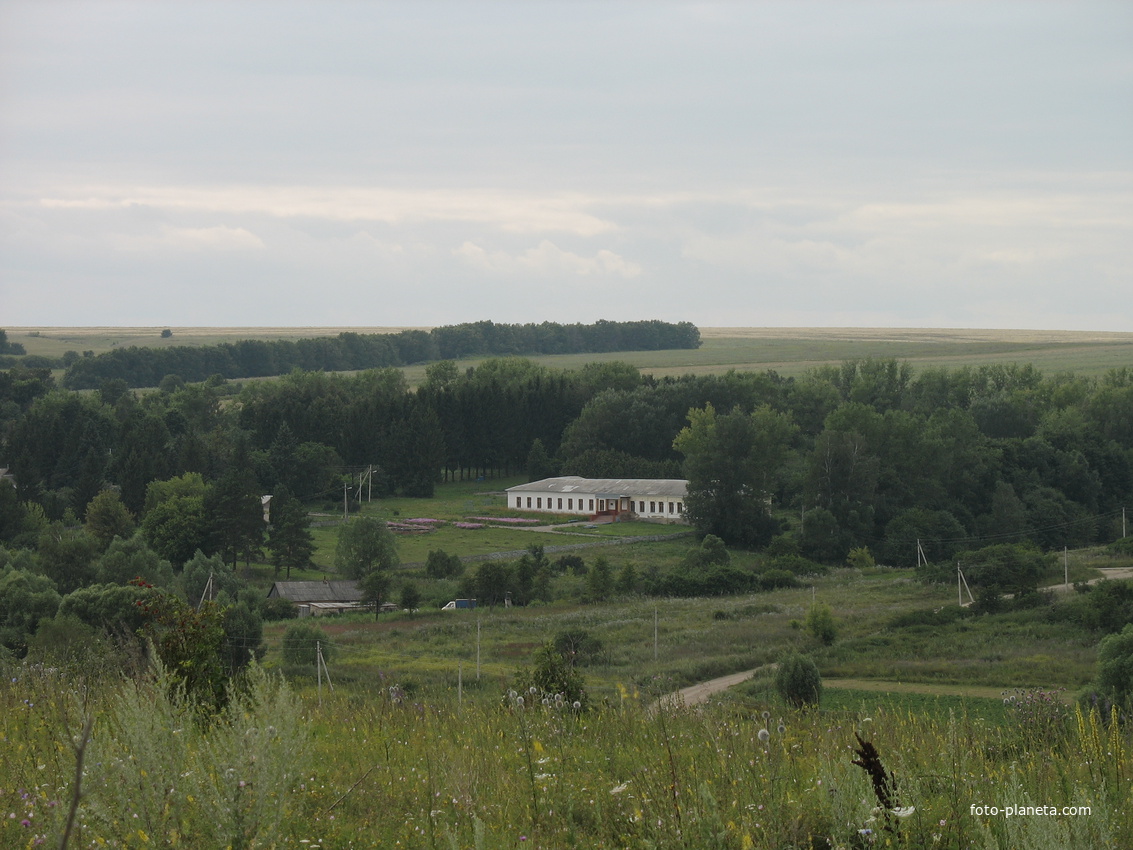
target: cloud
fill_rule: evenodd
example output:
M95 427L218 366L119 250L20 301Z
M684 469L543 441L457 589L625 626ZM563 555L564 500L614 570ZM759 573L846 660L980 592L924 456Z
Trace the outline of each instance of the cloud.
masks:
M260 238L245 228L220 226L191 228L162 225L156 234L140 234L116 233L108 237L111 247L127 252L162 251L222 251L261 250L266 247Z
M509 254L503 251L487 251L471 241L466 241L454 253L470 265L483 271L508 274L518 273L555 274L567 274L579 276L604 275L614 275L626 278L636 277L642 273L642 267L607 249L599 250L593 257L586 257L564 250L547 240L543 240L539 245L520 254Z
M433 222L465 222L494 225L512 233L562 232L588 237L616 230L616 225L584 210L595 199L580 195L533 195L491 190L403 190L380 188L285 186L222 186L201 188L188 186L124 187L83 188L38 200L40 206L51 209L98 211L141 207L171 212L184 211L223 214L263 214L281 218L310 218L334 221L370 221L394 224Z

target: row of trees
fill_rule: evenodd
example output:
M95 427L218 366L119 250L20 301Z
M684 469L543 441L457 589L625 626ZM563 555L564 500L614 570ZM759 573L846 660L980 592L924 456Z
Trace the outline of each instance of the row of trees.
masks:
M108 379L124 380L130 387L156 387L170 375L187 382L201 382L214 375L227 379L284 375L292 371L335 371L362 370L468 357L606 352L700 347L700 333L694 325L686 322L674 324L654 320L631 322L600 321L591 325L551 323L511 325L486 321L434 328L430 331L408 330L393 334L360 334L347 331L336 336L289 340L244 340L210 346L128 347L82 358L72 351L65 361L64 386L73 389L95 389Z
M595 477L689 477L689 514L700 530L742 547L776 546L825 563L840 562L852 548L868 546L883 563L914 563L918 539L932 562L990 543L1031 539L1044 550L1113 539L1120 534L1118 516L1133 494L1133 370L1115 370L1101 379L1043 374L1028 365L926 370L916 375L896 361L864 361L816 370L796 380L766 373L650 379L625 364L595 364L573 371L552 370L519 358L506 357L461 372L450 360L432 364L417 392L393 368L343 376L307 372L238 389L218 381L180 386L135 397L119 382L107 382L93 395L51 389L50 378L12 369L0 383L0 426L5 430L0 463L11 468L18 490L0 494L13 507L0 518L0 541L15 541L38 510L49 521L61 519L69 506L79 520L98 491L113 484L127 509L141 518L150 484L196 473L206 485L237 489L250 507L252 494L287 492L301 501L340 499L344 472L370 469L373 492L427 496L446 477L494 475L526 467L535 475L574 474ZM235 543L223 549L230 560L242 551Z

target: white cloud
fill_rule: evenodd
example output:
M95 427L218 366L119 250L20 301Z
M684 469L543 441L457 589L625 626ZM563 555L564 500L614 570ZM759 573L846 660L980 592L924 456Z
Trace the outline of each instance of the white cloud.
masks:
M85 187L39 199L39 205L51 209L99 211L139 207L168 211L206 212L216 214L263 214L283 218L310 218L334 221L369 221L397 224L448 221L494 225L506 231L520 233L561 232L587 237L616 230L615 224L584 211L595 199L580 195L536 195L486 190L400 190L381 188L286 186L221 186L201 188L188 186L110 187Z
M162 225L156 234L114 233L106 238L112 248L125 252L160 251L221 251L262 250L266 246L259 237L245 228L220 226L204 227L175 227Z
M566 274L580 276L603 275L614 275L626 278L636 277L642 273L642 267L607 249L599 250L593 257L586 257L564 250L547 240L542 240L540 244L519 254L510 254L504 251L487 251L473 242L467 240L454 253L470 265L484 271L507 274L522 273L534 273L543 275Z

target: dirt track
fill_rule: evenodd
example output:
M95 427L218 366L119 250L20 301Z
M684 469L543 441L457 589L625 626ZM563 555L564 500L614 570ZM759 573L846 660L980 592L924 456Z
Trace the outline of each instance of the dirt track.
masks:
M706 702L715 694L748 680L764 669L771 669L775 665L766 665L762 667L713 679L685 688L661 698L659 703L662 707L669 708L698 705Z

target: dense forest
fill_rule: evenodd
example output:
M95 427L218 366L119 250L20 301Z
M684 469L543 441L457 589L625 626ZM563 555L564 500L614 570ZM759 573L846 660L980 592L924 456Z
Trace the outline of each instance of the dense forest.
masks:
M438 327L429 331L407 330L394 334L363 334L344 332L337 336L295 340L247 340L210 346L130 347L100 354L69 352L60 361L67 370L62 384L69 389L97 389L105 379L120 379L131 387L156 387L167 377L197 383L215 375L227 379L276 376L295 371L347 371L400 366L443 360L485 356L535 355L696 348L701 344L699 330L689 322L673 323L650 320L630 322L599 321L588 325L545 322L538 324L498 324L488 321Z
M739 547L833 565L866 548L879 563L912 566L920 546L927 561L945 564L958 553L996 544L1028 542L1045 551L1116 540L1123 534L1123 509L1133 497L1133 369L1114 370L1101 379L1045 374L1028 365L922 370L891 360L862 360L788 379L771 372L651 379L625 363L595 363L576 370L554 370L514 356L461 370L449 359L428 365L423 385L412 390L399 370L385 367L348 376L308 370L242 385L214 376L203 382L163 381L161 389L135 394L122 378L104 379L94 393L56 387L49 370L17 366L0 374L0 465L10 472L0 483L0 571L4 582L40 583L34 593L69 595L89 619L107 601L98 596L136 576L157 584L179 571L197 595L210 571L267 553L276 566L305 566L311 557L306 508L342 500L344 476L368 470L375 495L431 496L437 481L527 473L532 479L560 473L596 477L688 477L688 511L699 531ZM260 494L274 493L272 531L265 537ZM672 580L656 589L679 592Z

